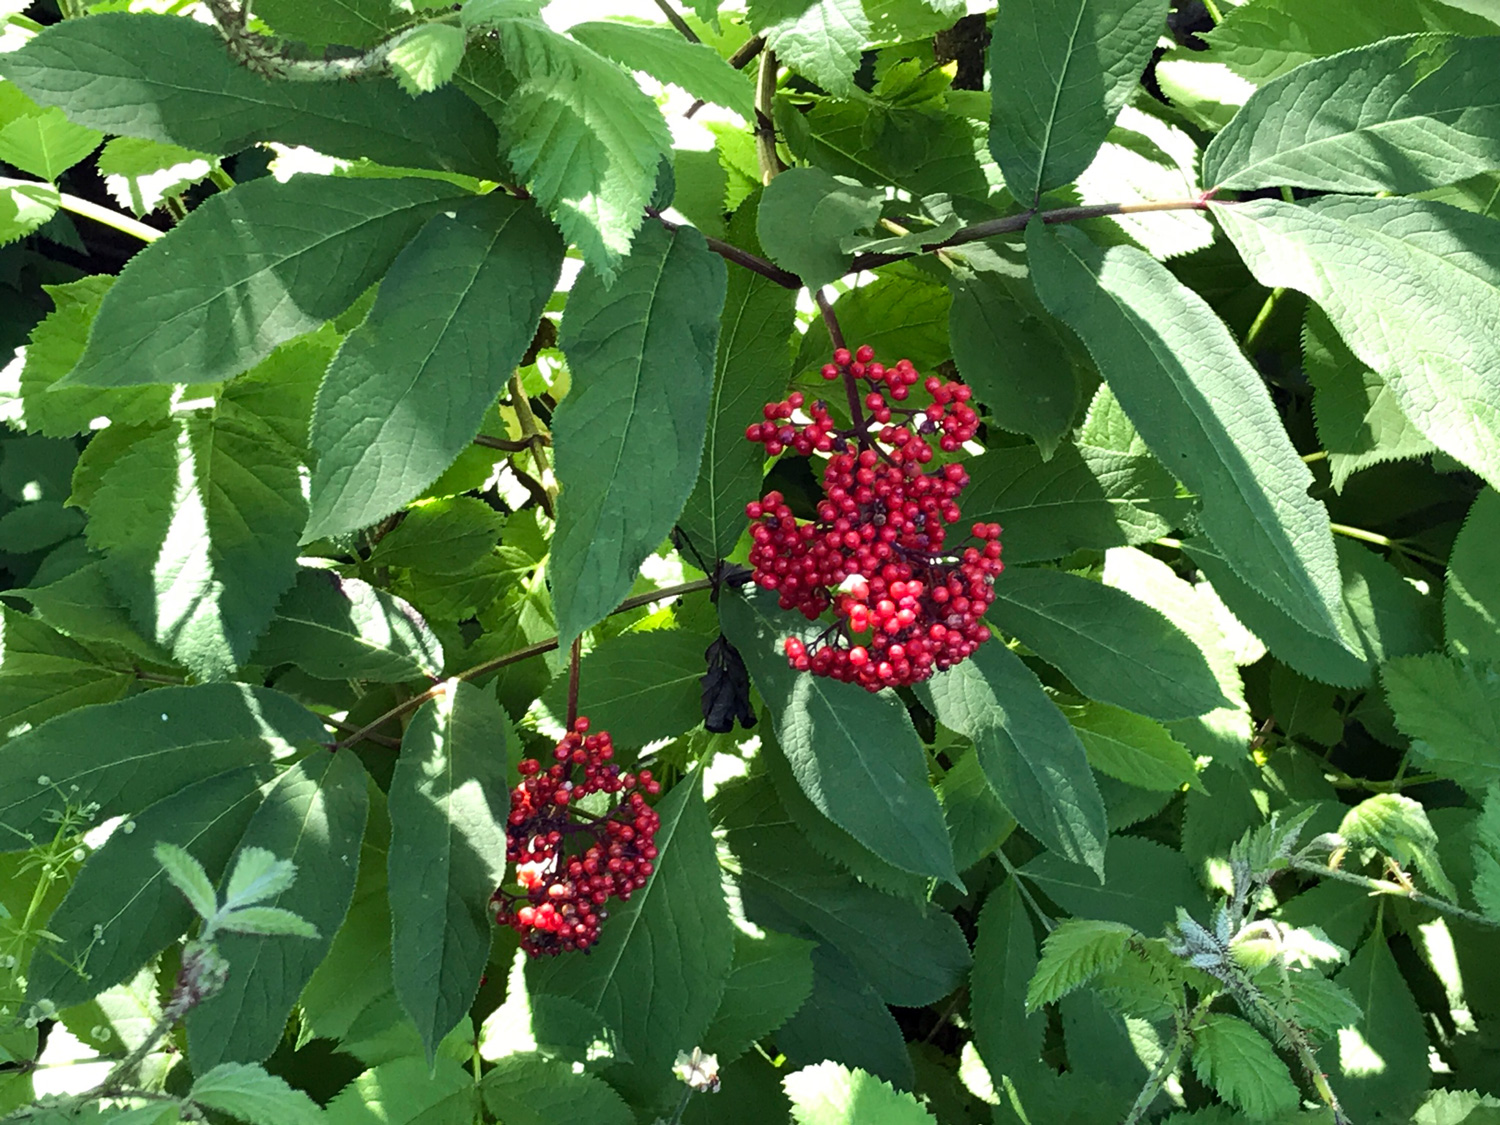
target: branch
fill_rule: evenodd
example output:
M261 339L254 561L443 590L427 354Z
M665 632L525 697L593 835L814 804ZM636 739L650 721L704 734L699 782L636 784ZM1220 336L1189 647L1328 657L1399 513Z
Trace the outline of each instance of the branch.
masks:
M1386 895L1404 898L1418 905L1489 928L1500 928L1500 921L1390 881L1377 879L1293 857L1288 864L1291 869L1306 874L1330 879L1366 889L1373 895Z
M669 23L685 37L691 43L701 43L701 39L685 21L681 15L675 10L667 0L655 0L658 7L666 17Z
M225 41L231 55L248 69L268 77L301 82L328 82L386 75L390 72L389 57L393 49L428 22L451 22L456 17L446 16L405 29L362 52L349 56L330 59L298 59L286 54L268 38L249 30L247 8L235 6L234 0L204 0L215 26Z
M704 235L708 248L727 260L759 274L788 289L802 289L803 283L799 276L749 252L713 237ZM648 215L658 221L666 229L674 232L680 229L682 225L666 218L653 209L648 209Z
M442 695L447 690L445 681L397 705L348 736L328 746L329 751L337 751L359 742L390 720L416 709L426 702ZM507 665L556 650L559 640L555 636L461 671L451 680L466 681L482 677ZM662 588L625 599L608 616L613 616L654 602L714 588L714 578L704 578L670 587ZM751 571L739 568L720 579L732 583L746 581Z
M776 151L776 143L774 117L774 98L778 74L778 66L775 53L767 48L761 56L754 102L755 117L754 128L757 156L763 183L768 185L774 177L786 168Z

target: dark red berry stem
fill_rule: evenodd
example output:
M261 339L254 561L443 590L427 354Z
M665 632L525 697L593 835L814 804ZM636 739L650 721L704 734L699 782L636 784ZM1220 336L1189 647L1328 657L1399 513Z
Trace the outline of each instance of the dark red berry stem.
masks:
M574 639L570 652L569 675L566 709L566 725L571 731L578 718L578 707L580 679L581 647L582 635Z
M850 413L854 429L853 437L862 449L870 446L867 422L860 399L860 392L856 379L846 361L840 365ZM831 304L820 287L813 294L834 348L835 363L841 353L848 354L840 324Z

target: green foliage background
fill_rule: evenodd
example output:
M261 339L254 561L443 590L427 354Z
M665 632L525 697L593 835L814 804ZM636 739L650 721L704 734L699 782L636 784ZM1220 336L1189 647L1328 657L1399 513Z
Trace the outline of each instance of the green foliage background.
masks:
M454 1122L976 1123L1485 1122L1500 1101L1500 91L1500 9L1488 0L775 0L659 2L650 20L519 0L257 0L0 0L0 788L0 1116L29 1121ZM965 519L1004 525L990 644L925 685L876 695L791 670L779 642L809 626L733 576L748 551L743 505L774 486L810 513L814 481L742 439L763 403L818 388L833 343L814 290L850 342L970 385L985 424L966 455ZM663 782L658 868L588 952L530 964L489 917L518 760L548 755L569 708L572 642L580 710ZM178 1019L173 980L217 901L248 903L230 873L282 859L296 869L258 897L303 921L221 934L226 986ZM60 1102L43 1047L63 1030L137 1075L109 1101ZM758 725L714 734L702 725L705 649L724 636L745 660ZM719 1093L683 1084L694 1048L714 1057Z

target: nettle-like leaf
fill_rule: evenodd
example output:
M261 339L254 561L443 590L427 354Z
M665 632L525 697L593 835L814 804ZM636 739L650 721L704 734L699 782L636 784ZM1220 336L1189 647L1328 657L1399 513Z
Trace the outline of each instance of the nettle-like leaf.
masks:
M227 905L253 900L303 918L318 936L298 939L230 933L217 938L220 951L235 969L221 991L194 1009L187 1020L190 1060L198 1073L224 1061L253 1062L269 1057L284 1033L286 1020L308 980L328 952L350 906L368 807L367 776L357 757L347 751L305 758L277 779L245 830L225 893ZM244 857L261 852L295 867L296 880L267 893L267 885L244 886L248 874Z
M1106 857L1103 885L1086 866L1065 861L1053 853L1043 853L1021 868L1021 873L1042 889L1049 898L1076 916L1118 921L1148 935L1158 935L1181 907L1196 913L1206 913L1206 904L1193 870L1181 854L1159 843L1133 836L1119 836L1111 840Z
M49 184L32 181L0 177L0 247L32 233L53 218L61 205L61 198L57 188Z
M1002 643L994 639L981 646L973 656L918 687L919 695L944 725L973 739L984 774L1006 808L1027 831L1064 858L1088 865L1102 878L1107 830L1105 811L1082 744L1054 703L1047 697L1034 673Z
M56 180L65 171L89 155L104 140L101 132L72 123L57 107L43 108L31 100L13 83L0 88L0 159L30 174L49 181Z
M1232 1015L1214 1013L1204 1017L1195 1031L1192 1048L1192 1060L1195 1073L1230 1103L1243 1111L1248 1117L1258 1120L1273 1118L1295 1108L1299 1101L1297 1088L1286 1067L1267 1040L1252 1025Z
M1260 283L1299 289L1323 308L1352 352L1386 382L1402 412L1428 440L1495 484L1500 482L1500 371L1500 342L1476 326L1500 315L1500 253L1495 249L1494 220L1439 203L1405 199L1371 200L1332 195L1303 206L1263 200L1233 206L1213 205L1214 214ZM1389 334L1380 327L1399 315L1411 330Z
M1145 717L1113 706L1089 703L1077 706L1063 706L1063 711L1083 744L1092 767L1137 788L1173 792L1186 785L1202 789L1194 756L1164 726Z
M455 203L460 190L442 181L427 179L348 179L301 175L282 185L269 176L207 199L170 233L134 256L103 300L78 365L59 385L120 387L141 384L214 382L238 375L268 356L276 346L317 328L340 313L385 272L401 248L440 207Z
M298 744L320 741L326 732L316 716L289 697L269 689L229 684L163 688L116 703L73 710L10 740L0 761L0 850L23 850L52 837L55 823L67 807L93 806L99 820L134 813L186 786L235 767L265 764L294 753Z
M601 620L628 592L645 558L665 539L689 495L701 461L726 277L724 261L707 249L702 235L688 227L670 233L654 224L641 232L611 287L593 270L582 275L571 293L561 343L569 361L574 384L553 418L556 472L563 487L550 567L561 645L565 648L579 632Z
M814 974L813 991L794 1017L776 1033L775 1044L793 1066L812 1065L825 1060L860 1068L902 1089L910 1089L915 1083L914 1065L899 1025L877 992L841 951L830 945L820 945L812 951Z
M389 792L392 829L389 868L394 982L403 1006L415 1021L430 1063L439 1042L470 1009L488 959L492 926L487 903L505 872L505 810L491 803L507 790L507 723L493 697L466 683L450 681L443 694L423 705L407 728Z
M1493 750L1500 741L1500 673L1487 664L1475 664L1432 653L1392 660L1381 669L1381 678L1399 730L1413 739L1413 755L1417 760L1475 792L1483 792L1500 777L1500 767Z
M901 870L959 883L940 807L930 787L919 740L904 707L891 695L873 696L858 687L794 672L781 652L782 638L805 627L805 619L777 610L773 597L753 592L743 596L724 596L719 606L725 633L741 652L764 699L779 743L804 793L822 813L882 859Z
M1485 795L1482 813L1475 823L1472 853L1474 872L1472 891L1474 900L1489 918L1500 921L1500 787L1492 786Z
M843 248L847 238L855 233L868 230L880 215L883 192L832 176L821 169L812 166L789 169L774 178L764 191L757 212L757 234L761 245L775 262L799 275L808 287L815 290L841 277L848 270L850 254Z
M126 979L186 930L198 913L170 879L154 853L157 845L164 842L182 847L213 877L221 871L255 809L271 770L265 766L249 766L218 773L189 785L174 788L171 794L138 812L90 857L45 927L59 940L41 945L28 974L28 999L33 1003L49 1000L60 1009L89 999L106 988Z
M1334 979L1352 995L1362 1014L1356 1025L1338 1031L1338 1072L1330 1071L1330 1079L1347 1112L1368 1119L1385 1112L1399 1113L1413 1106L1432 1082L1427 1062L1431 1050L1424 1017L1382 934L1375 932Z
M788 1074L782 1084L792 1103L792 1116L798 1125L935 1125L936 1120L912 1094L897 1090L863 1070L846 1068L833 1062L826 1062Z
M253 1125L319 1125L324 1119L321 1108L304 1092L291 1086L282 1078L269 1074L259 1066L234 1063L223 1063L204 1073L194 1082L187 1096L191 1101Z
M600 1078L585 1071L576 1071L569 1063L536 1055L518 1054L502 1059L484 1075L479 1087L485 1105L498 1120L523 1125L559 1121L585 1121L602 1125L631 1125L636 1119L622 1098Z
M213 167L213 157L184 147L135 137L116 137L106 143L97 160L98 170L105 180L106 189L122 208L129 208L138 218L155 210L166 197L179 194L209 176Z
M1068 919L1058 924L1044 942L1042 955L1027 988L1025 1002L1028 1010L1057 1001L1101 973L1119 964L1134 933L1132 927L1114 922L1079 919Z
M1161 0L1023 0L1006 8L1002 33L993 38L989 54L992 101L989 144L1013 195L1028 206L1044 193L1073 181L1089 165L1107 136L1117 114L1131 96L1157 42L1165 13Z
M1437 853L1438 838L1421 805L1416 801L1400 794L1384 793L1367 798L1348 812L1340 823L1338 833L1355 846L1370 846L1393 858L1403 867L1412 866L1424 877L1437 893L1451 901L1456 900L1457 892L1444 872Z
M572 24L567 31L571 38L632 70L643 71L662 82L680 86L695 97L731 109L748 121L754 114L752 86L746 75L734 69L711 47L685 40L675 29L603 21Z
M400 37L391 45L387 58L397 82L409 94L415 97L444 85L451 79L463 57L465 42L464 30L456 26L433 22L420 25Z
M805 1002L813 987L812 942L769 930L756 937L742 932L736 934L734 960L718 1010L704 1038L704 1051L717 1057L721 1065L728 1064L762 1038L781 1027Z
M1249 189L1282 184L1332 192L1413 192L1456 182L1500 164L1500 39L1410 35L1395 38L1311 62L1265 85L1248 99L1237 117L1211 142L1204 155L1204 181L1218 189Z
M215 29L191 19L164 20L154 15L113 12L55 24L0 60L0 73L40 104L60 107L72 123L109 134L147 139L216 155L231 155L265 140L306 146L335 157L366 158L393 166L435 168L487 179L503 179L495 127L473 103L453 89L413 100L392 81L345 83L284 82L262 77L231 58Z
M432 218L396 256L382 282L373 308L335 355L317 395L310 440L316 456L305 541L356 530L384 518L424 492L473 440L485 415L531 342L539 316L556 283L565 249L553 228L532 204L492 193Z
M552 959L530 965L527 977L532 989L577 1000L616 1029L632 1063L609 1070L612 1085L633 1099L653 1098L670 1077L670 1067L678 1052L700 1042L711 1023L730 972L733 954L733 930L722 894L719 873L699 772L680 781L656 808L662 819L655 840L660 853L653 876L625 904L613 910L587 960Z
M767 44L784 64L796 69L835 95L848 96L854 94L853 76L872 31L871 23L860 0L750 0L747 13L751 28L766 38Z
M0 607L0 736L8 738L25 733L35 725L87 704L112 702L125 694L134 678L133 670L123 669L49 625L10 607ZM0 819L0 850L29 845L8 838L10 822Z
M1261 378L1210 306L1144 253L1122 245L1104 251L1073 229L1053 233L1033 222L1026 237L1033 278L1045 306L1081 336L1135 428L1170 469L1202 498L1198 522L1244 580L1273 602L1304 620L1310 629L1342 644L1338 623L1339 588L1337 565L1326 509L1306 494L1313 478L1290 441Z
M392 8L388 0L334 0L328 3L308 3L304 0L258 0L255 9L256 18L264 21L280 35L318 47L333 44L357 47L367 47L379 42L408 17L399 9ZM418 3L417 8L432 7L431 3Z
M480 1106L480 1093L473 1076L467 1068L450 1058L439 1056L430 1063L418 1057L397 1058L380 1064L360 1075L329 1102L324 1115L328 1125L472 1125Z
M509 145L507 155L511 167L595 270L610 282L630 248L654 189L659 165L671 152L670 133L659 110L623 69L583 44L549 29L532 6L511 4L506 0L482 0L464 5L461 16L466 29L487 29L497 38L497 51L470 50L456 80L499 122Z
M1444 594L1445 637L1448 649L1455 655L1500 666L1500 581L1492 562L1500 548L1500 494L1486 488L1476 499L1453 545L1446 575Z
M1120 590L1061 571L1042 569L1010 570L998 580L988 618L1063 671L1080 691L1094 699L1162 720L1179 719L1206 713L1225 702L1206 660L1195 644L1160 613Z

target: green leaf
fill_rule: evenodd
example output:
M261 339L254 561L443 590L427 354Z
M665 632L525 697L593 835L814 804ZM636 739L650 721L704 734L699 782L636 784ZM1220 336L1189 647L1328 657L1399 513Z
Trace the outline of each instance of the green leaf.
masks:
M681 735L702 723L700 682L706 668L704 653L711 638L678 630L654 630L624 634L606 640L582 658L577 706L579 714L588 716L596 730L609 730L617 747L642 747L656 739ZM566 717L569 674L564 670L542 696L541 705L561 725Z
M437 676L443 666L443 648L422 617L405 601L356 579L342 578L330 571L302 567L295 586L278 603L274 620L255 650L255 662L268 666L291 662L311 675L326 679L365 679L380 682L397 682Z
M1193 1068L1199 1079L1216 1090L1226 1101L1240 1109L1250 1118L1258 1120L1273 1118L1296 1108L1299 1101L1298 1090L1286 1067L1267 1040L1251 1025L1232 1015L1214 1013L1203 1017L1194 1035L1192 1047Z
M1438 839L1421 804L1411 798L1392 793L1381 793L1366 799L1345 814L1339 826L1338 833L1356 847L1373 847L1393 858L1403 867L1414 867L1438 894L1454 902L1458 893L1443 870L1437 853Z
M327 1125L473 1125L479 1109L479 1093L468 1070L451 1059L439 1055L432 1063L416 1057L398 1058L366 1071L347 1086L327 1105L326 1115Z
M1074 181L1090 163L1107 136L1117 114L1134 93L1164 24L1165 5L1157 0L1019 0L1006 7L1003 33L994 37L989 53L991 95L990 147L1016 200L1029 206L1044 193Z
M259 1066L223 1063L203 1074L193 1083L187 1099L200 1105L229 1115L252 1125L320 1125L324 1120L322 1110L308 1094L289 1085L284 1079L269 1074Z
M632 1100L655 1094L670 1078L670 1066L684 1044L697 1044L710 1025L732 967L733 929L722 894L714 843L701 788L701 774L694 772L679 782L657 806L661 821L655 840L660 853L653 876L623 905L613 910L587 960L559 958L530 964L526 978L535 990L577 1000L617 1029L633 1064L611 1069L610 1083Z
M585 1071L575 1071L569 1062L519 1053L501 1060L485 1074L479 1086L485 1105L497 1119L511 1125L555 1125L559 1122L587 1122L591 1125L633 1125L636 1119L622 1098L601 1079Z
M218 909L217 897L212 882L200 863L183 849L172 844L163 842L157 844L152 853L173 885L184 895L201 918L206 920L214 916Z
M979 763L978 753L971 748L962 752L939 786L938 791L955 856L955 865L961 872L994 852L1015 830L1017 823L990 786Z
M0 127L0 159L44 180L55 181L65 171L92 153L103 140L103 133L71 123L61 109L50 107L15 117Z
M796 293L750 270L736 269L729 274L716 358L714 387L709 407L709 422L699 477L678 522L692 547L711 565L715 559L726 557L747 527L744 505L758 497L764 469L764 447L745 440L745 427L762 419L762 405L783 397L791 354ZM752 223L756 210L746 204L734 215L728 234L735 244L755 249Z
M497 809L492 802L507 791L507 723L494 697L466 683L450 681L443 694L423 705L407 728L389 792L392 833L389 861L393 971L397 995L417 1026L431 1064L439 1042L470 1009L489 955L492 924L486 904L505 874L507 808Z
M1338 1033L1338 1069L1330 1068L1330 1077L1347 1113L1369 1120L1382 1113L1399 1114L1412 1107L1432 1082L1428 1061L1431 1048L1425 1026L1425 1018L1393 957L1384 937L1377 931L1334 979L1351 993L1363 1016L1355 1027L1343 1029Z
M1309 304L1304 322L1303 341L1304 370L1313 388L1313 412L1320 443L1327 451L1334 489L1341 492L1351 474L1377 463L1418 457L1432 451L1433 446L1406 418L1386 381L1367 368L1347 348L1320 306Z
M81 643L100 642L118 646L153 662L168 663L168 659L157 646L143 638L130 622L124 607L107 585L99 563L91 563L41 588L12 591L28 599L42 620L64 635Z
M50 220L61 205L61 199L57 189L50 184L0 177L0 247L31 233Z
M97 160L98 169L110 194L122 208L128 208L139 218L156 209L167 196L178 195L209 176L213 165L211 156L178 146L134 137L116 137L106 143Z
M103 662L93 652L42 622L7 607L0 607L0 740L22 734L39 723L90 703L105 703L119 698L131 687L134 673ZM0 851L30 845L11 840L0 830ZM0 795L0 814L4 814L4 797ZM10 822L0 817L0 826L9 827ZM4 780L0 780L0 793L6 793Z
M1029 1070L1041 1054L1046 1016L1027 1009L1021 1001L1039 963L1036 939L1021 898L1019 885L1013 877L989 895L979 916L974 951L974 967L970 980L970 1007L975 1046L992 1075L1001 1076Z
M1493 561L1500 552L1500 494L1486 488L1476 499L1453 545L1448 564L1444 594L1445 636L1449 650L1458 656L1487 661L1500 667L1500 575L1496 574Z
M1204 152L1204 181L1218 190L1286 185L1336 193L1413 192L1452 183L1500 165L1500 36L1481 38L1411 35L1391 39L1308 63L1260 88Z
M1189 502L1177 500L1178 485L1148 452L1132 453L1064 442L1047 461L1036 446L994 448L967 463L971 479L965 493L965 512L974 520L1002 524L1005 562L1012 565L1062 557L1080 549L1098 549L1148 543L1169 533L1177 523L1177 513L1185 513Z
M808 864L808 838L797 831L797 822L783 807L764 775L753 775L716 799L713 818L724 830L726 843L737 862L739 884L748 916L759 925L821 940L849 959L851 971L889 1003L915 1007L934 1002L956 988L969 965L968 946L952 918L920 897L882 893L832 864Z
M74 124L114 135L139 137L216 155L230 155L267 140L306 146L334 157L364 158L395 167L435 168L490 179L504 179L493 124L455 89L413 101L391 81L321 83L279 81L260 76L231 58L215 29L196 21L117 12L54 24L0 60L0 73L41 104L60 107Z
M1144 253L1122 245L1102 251L1076 230L1053 233L1033 222L1027 236L1033 280L1046 307L1080 334L1132 423L1173 473L1202 498L1198 518L1205 532L1247 582L1319 633L1338 641L1339 577L1326 510L1306 494L1313 477L1288 438L1264 383L1209 305Z
M454 25L429 22L420 25L394 40L387 57L398 84L410 95L415 97L444 85L452 78L464 54L465 36L462 29Z
M0 519L0 542L9 553L22 554L45 549L73 536L83 528L83 518L79 512L65 507L58 501L36 501L14 507Z
M964 279L956 274L950 283L954 292L949 325L953 355L961 376L988 408L995 423L1009 431L1026 434L1035 441L1041 456L1051 457L1062 437L1071 429L1079 406L1080 388L1071 357L1055 325L1035 301L1016 280L993 271L982 271Z
M1179 719L1205 713L1226 702L1200 649L1162 614L1120 590L1066 572L1042 569L1012 569L995 583L995 600L987 613L991 620L1065 673L1079 690L1094 699L1163 720Z
M56 309L31 331L15 397L6 406L7 417L21 428L55 437L69 437L90 431L92 420L105 416L113 424L125 426L157 422L168 415L172 392L170 387L157 386L110 389L54 386L77 364L101 303L115 279L109 276L96 276L63 285L44 287Z
M586 1066L593 1073L614 1062L629 1062L629 1057L620 1044L618 1033L593 1010L575 999L531 990L525 971L530 958L517 948L508 974L504 1002L486 1017L480 1029L477 1049L484 1060L495 1061L514 1056L544 1056Z
M506 520L504 515L476 497L461 495L422 503L407 510L400 523L380 540L371 554L371 561L379 565L411 568L434 574L461 574L491 555L500 539Z
M251 906L227 912L221 916L217 926L217 930L241 934L282 937L291 936L315 940L320 936L316 928L296 914L279 908Z
M1144 934L1159 935L1181 906L1193 913L1206 913L1207 906L1192 869L1181 854L1154 841L1132 836L1119 836L1109 842L1103 886L1087 868L1046 852L1020 868L1021 874L1035 883L1048 897L1073 915L1121 922Z
M1264 200L1229 207L1214 205L1214 214L1260 283L1297 289L1320 304L1354 354L1385 381L1402 412L1433 445L1457 458L1493 484L1500 483L1500 411L1491 407L1500 400L1500 339L1474 326L1500 313L1500 252L1495 249L1494 220L1437 203L1412 200L1327 197L1304 207ZM1382 327L1398 314L1411 330L1388 334Z
M564 649L582 630L602 620L629 591L645 558L665 539L689 495L700 464L713 381L714 361L727 269L692 227L669 232L654 224L641 232L611 288L596 271L586 271L572 289L561 342L572 372L573 388L557 409L552 422L556 471L562 487L550 572L558 620L559 643Z
M644 71L663 83L677 85L696 98L733 110L748 121L754 117L752 86L744 74L734 69L712 47L687 41L674 28L648 27L617 22L585 22L571 25L567 30L569 37L634 71Z
M1447 5L1429 0L1385 0L1377 9L1354 0L1335 0L1314 6L1301 5L1294 0L1253 0L1223 11L1224 19L1204 35L1211 52L1208 57L1258 85L1285 74L1306 62L1407 32L1450 32L1471 35L1493 35L1496 25L1478 16L1460 12Z
M880 215L883 193L855 182L838 179L817 167L790 168L774 178L764 192L757 213L757 235L762 246L776 263L799 275L809 289L818 289L848 273L850 254L842 248L849 235L868 230Z
M153 855L157 843L177 844L191 852L212 877L220 871L258 803L268 772L264 766L230 769L189 785L173 785L170 795L148 806L119 828L85 864L45 928L60 940L40 946L28 972L27 997L33 1004L47 998L59 1009L84 1001L128 977L188 929L196 914Z
M103 571L145 634L202 679L224 679L249 659L257 638L269 624L281 594L296 581L297 529L306 515L297 455L259 417L240 407L227 392L215 407L180 414L136 443L103 473L86 531L90 547L104 554Z
M237 766L268 762L294 753L297 743L317 742L326 736L318 718L282 692L238 684L162 688L119 702L70 711L11 740L0 757L0 850L20 850L53 836L53 824L67 806L95 805L99 820L134 813L188 785Z
M1147 718L1116 707L1094 703L1087 703L1076 707L1065 707L1064 711L1083 745L1093 768L1130 785L1149 790L1175 792L1185 785L1202 789L1194 756L1163 726Z
M255 15L284 37L299 40L314 47L336 44L358 47L370 46L386 38L392 30L408 17L386 0L256 0ZM425 3L419 7L433 6Z
M983 644L968 660L934 677L919 693L944 725L973 739L984 772L995 792L1019 823L1047 847L1068 859L1089 865L1102 879L1107 831L1105 811L1082 744L1030 669L998 640Z
M768 46L783 64L799 71L835 95L852 96L855 92L853 75L873 29L860 0L749 0L748 17L752 30L765 36Z
M905 1090L914 1086L914 1067L899 1025L873 988L855 969L846 956L832 946L821 945L813 950L814 982L812 994L794 1016L776 1034L776 1047L794 1067L825 1059L867 1071Z
M832 1062L825 1062L788 1074L781 1084L792 1103L792 1116L798 1125L936 1125L936 1120L912 1094L895 1090L891 1086L861 1069L849 1069Z
M776 610L774 598L756 593L723 597L719 606L725 632L741 653L765 701L778 740L804 792L819 811L886 862L902 870L959 883L941 810L930 786L919 740L903 705L892 695L873 696L858 687L793 671L780 651L783 636L806 627L805 619Z
M840 295L833 306L852 350L862 344L869 344L886 364L905 356L922 372L928 372L952 355L948 327L951 298L949 290L913 265L898 263L884 269L876 281ZM816 319L803 336L793 371L801 373L818 370L828 362L834 349L822 318Z
M295 882L297 870L293 860L280 858L268 848L242 845L231 868L225 891L225 909L232 909L249 905L280 894Z
M813 987L812 942L767 930L758 938L742 932L736 934L733 966L712 1023L703 1038L703 1049L726 1065L750 1049L756 1042L780 1028L806 1001Z
M221 991L192 1010L187 1021L189 1056L197 1071L226 1060L258 1061L270 1056L283 1036L289 1014L316 969L327 956L350 906L368 809L367 777L357 757L345 751L305 758L279 778L251 820L240 842L240 856L252 849L265 850L296 866L297 880L276 894L271 904L304 918L321 936L309 940L224 934L217 938L218 949L235 969ZM232 878L227 897L235 898Z
M659 109L628 74L584 45L551 30L532 12L487 19L482 5L467 4L461 14L467 25L490 27L498 38L498 54L471 47L455 81L500 122L510 167L562 229L566 241L579 247L587 263L609 283L629 250L654 191L658 168L671 152L671 136Z
M1130 926L1108 921L1070 919L1060 922L1046 938L1040 960L1027 988L1025 1003L1028 1011L1056 1001L1105 971L1119 964L1134 933Z
M242 373L269 355L277 345L315 329L346 308L385 271L403 245L458 189L431 179L352 179L305 175L281 184L269 176L208 198L166 236L134 255L102 302L79 365L58 385L122 387L140 384L216 382Z
M310 514L303 541L354 531L376 522L421 494L472 441L483 419L531 342L539 317L556 283L564 249L555 231L534 205L495 193L433 218L394 259L366 320L349 335L330 366L318 393L310 439L317 459L311 482Z
M1472 853L1474 872L1472 891L1474 900L1484 914L1493 920L1500 921L1500 787L1493 786L1486 792L1481 814L1475 823Z
M1500 670L1432 653L1394 659L1381 668L1381 678L1399 730L1413 739L1412 752L1417 761L1475 792L1483 792L1500 778L1500 762L1493 751L1500 742Z

